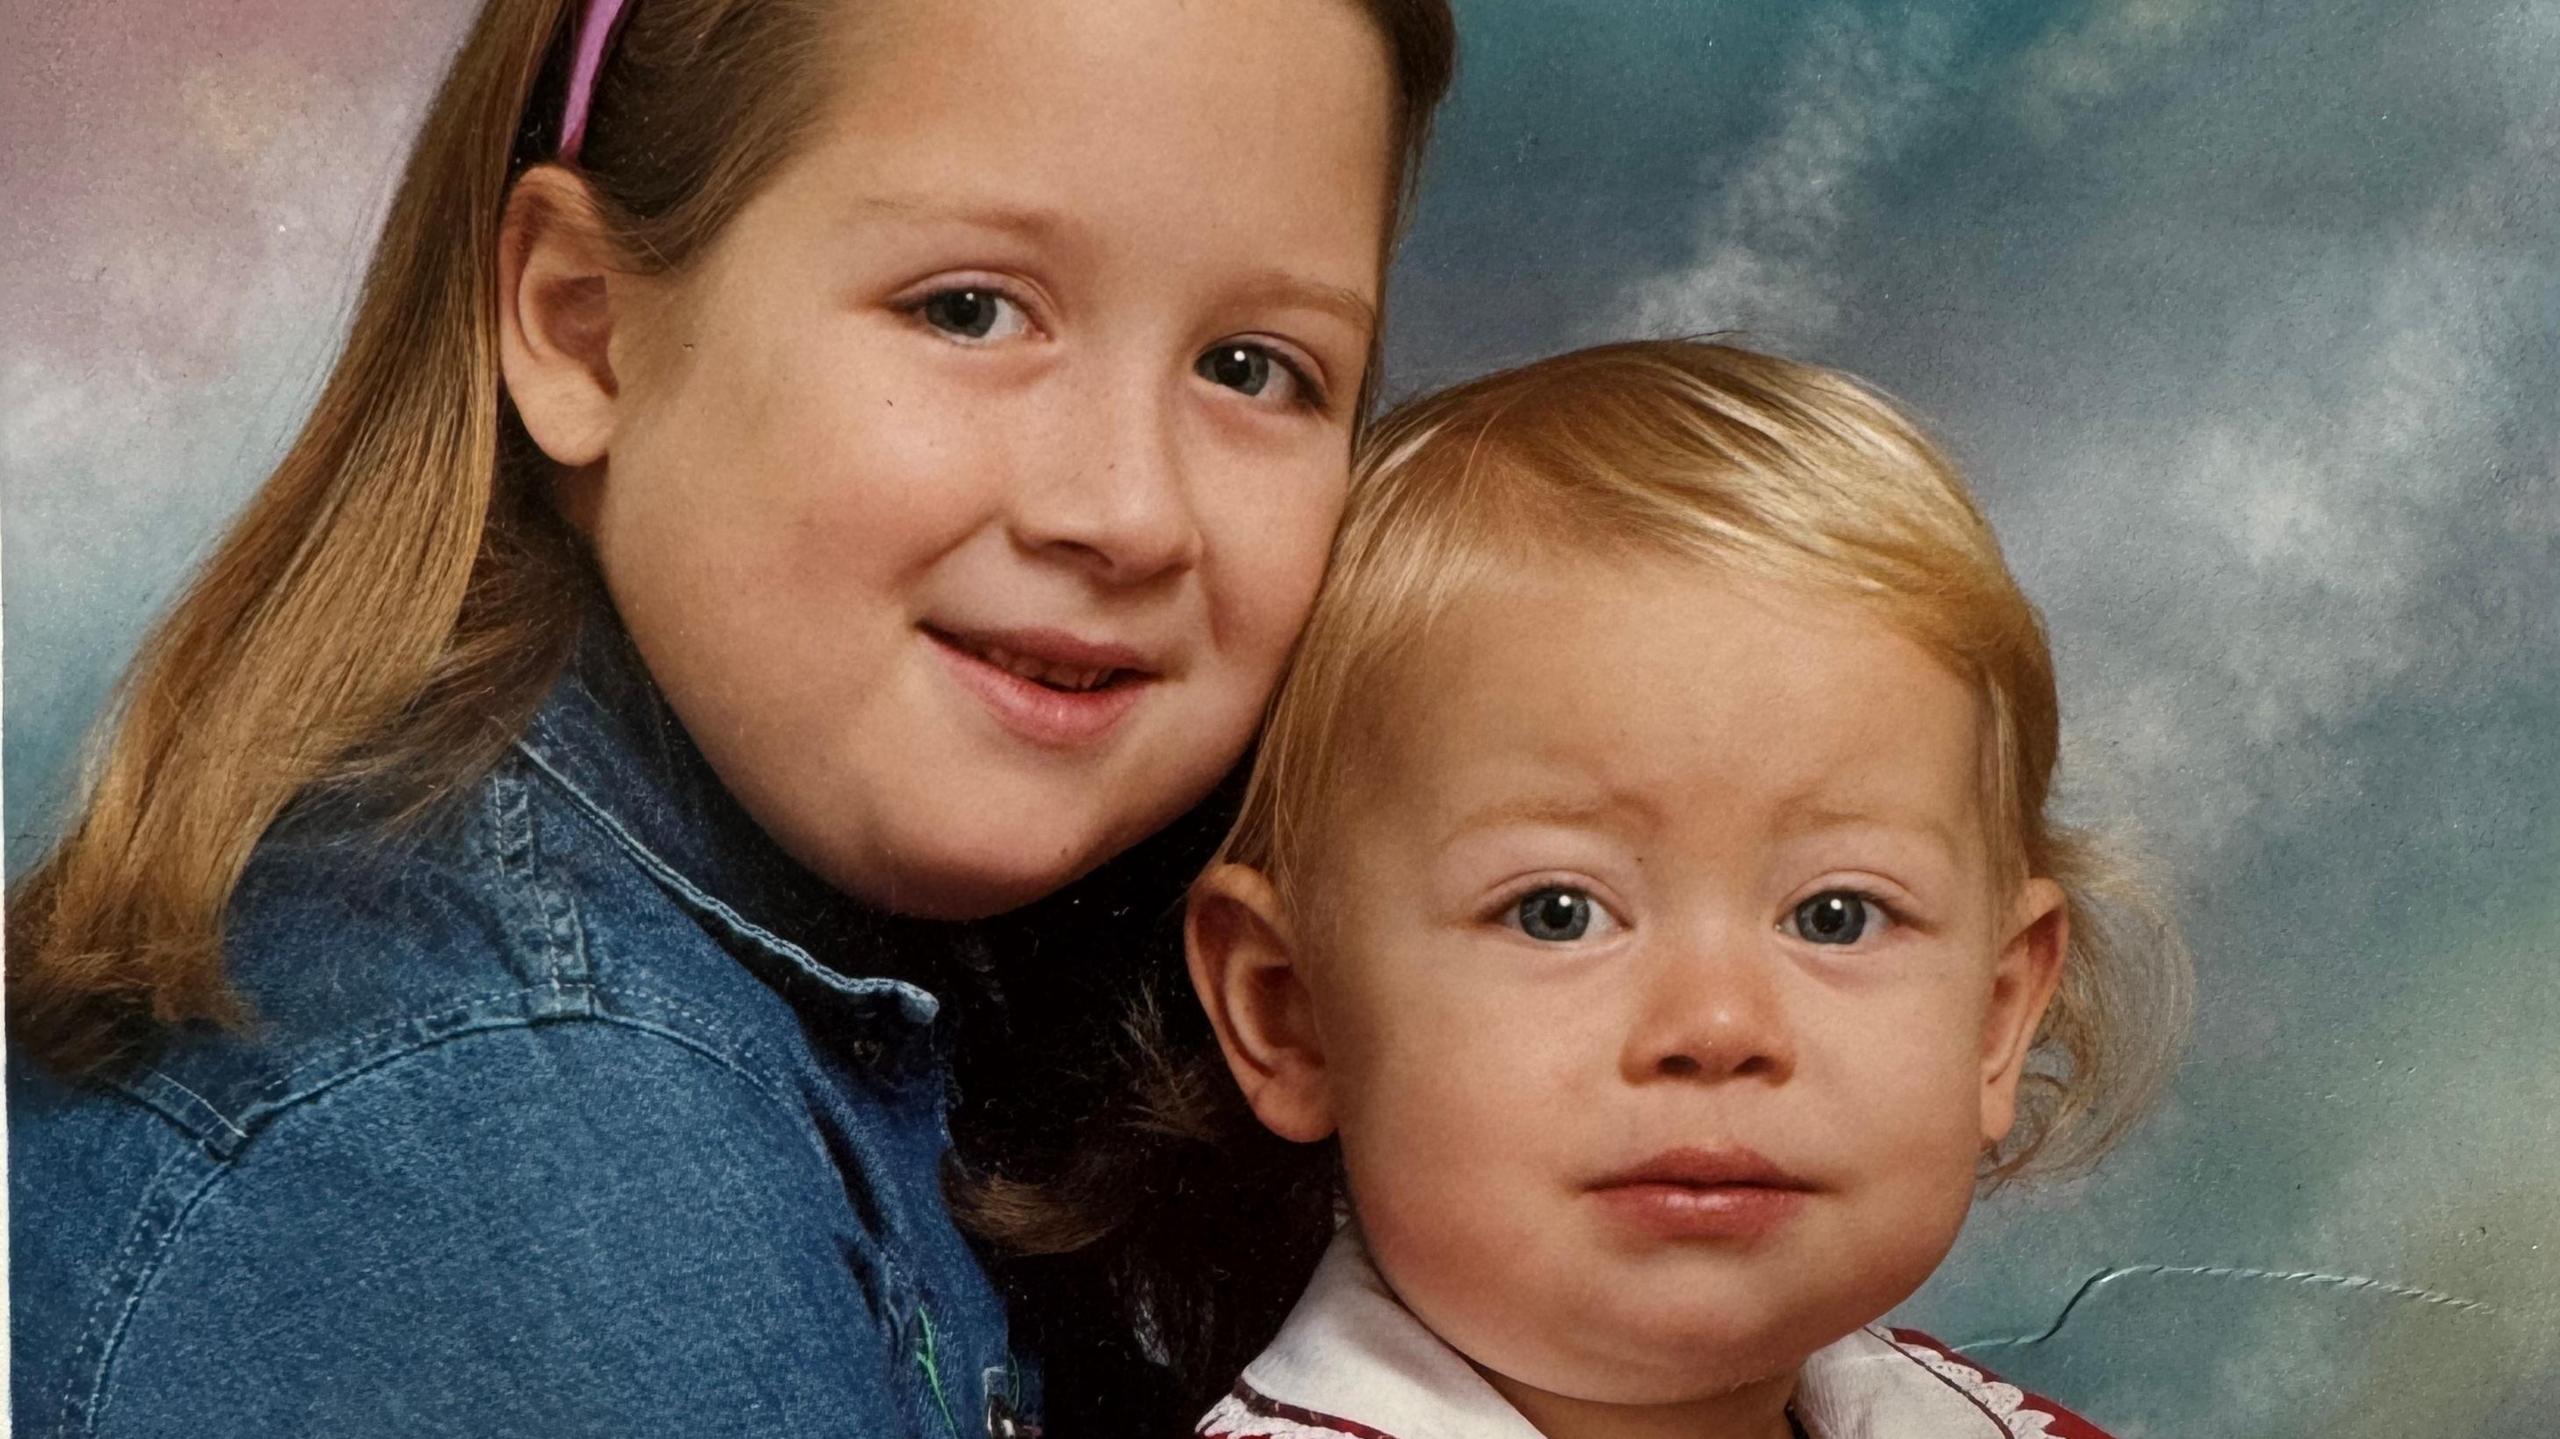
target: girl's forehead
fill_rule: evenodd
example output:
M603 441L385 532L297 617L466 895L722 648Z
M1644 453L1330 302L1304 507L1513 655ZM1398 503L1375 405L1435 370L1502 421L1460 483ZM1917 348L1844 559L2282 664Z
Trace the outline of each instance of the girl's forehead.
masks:
M1396 82L1381 37L1360 7L1329 0L1202 6L1147 0L1099 7L1076 0L952 0L923 25L894 14L852 19L815 129L750 207L761 219L725 242L765 270L775 243L798 246L818 269L847 265L891 242L914 242L916 265L1015 273L1068 290L1060 304L1160 298L1186 285L1215 289L1217 303L1242 311L1291 304L1356 330L1362 345L1374 334L1396 153Z
M838 48L820 143L849 145L876 170L903 172L919 185L1037 187L1051 195L1050 209L1109 202L1171 166L1206 177L1323 178L1338 186L1376 184L1383 205L1397 105L1396 77L1383 36L1359 6L1324 0L1201 6L1166 0L933 0L929 19L894 14L848 20L854 39ZM1110 169L1095 186L1077 176L935 168L946 151L956 158L1064 165L1101 162Z

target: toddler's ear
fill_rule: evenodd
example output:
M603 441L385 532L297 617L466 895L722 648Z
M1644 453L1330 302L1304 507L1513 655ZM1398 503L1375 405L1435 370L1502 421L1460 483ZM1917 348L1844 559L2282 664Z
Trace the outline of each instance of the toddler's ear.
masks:
M1274 1133L1292 1141L1311 1142L1327 1137L1334 1129L1322 1050L1317 1037L1295 937L1278 894L1260 871L1231 863L1216 868L1196 882L1189 899L1185 927L1187 958L1192 984L1211 1021L1230 1070L1256 1116Z
M2022 887L2007 919L1982 1038L1982 1127L1986 1144L2004 1140L2015 1123L2017 1095L2026 1059L2058 985L2069 946L2069 907L2062 888L2049 878L2030 878Z

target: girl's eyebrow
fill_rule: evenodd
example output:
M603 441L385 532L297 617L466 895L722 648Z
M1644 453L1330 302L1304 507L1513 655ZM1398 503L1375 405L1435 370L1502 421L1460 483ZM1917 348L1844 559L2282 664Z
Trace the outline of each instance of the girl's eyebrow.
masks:
M1054 238L1071 228L1069 220L1056 210L994 202L954 201L945 196L877 194L858 197L857 208L903 219L962 223L973 227L1015 234L1034 240Z
M1236 290L1237 298L1248 304L1310 309L1334 316L1366 335L1373 332L1377 323L1376 306L1369 296L1358 290L1274 268L1254 272L1242 278Z

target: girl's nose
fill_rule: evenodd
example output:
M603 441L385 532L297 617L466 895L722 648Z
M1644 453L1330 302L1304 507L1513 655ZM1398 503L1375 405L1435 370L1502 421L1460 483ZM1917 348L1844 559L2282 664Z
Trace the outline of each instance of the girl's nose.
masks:
M1797 1050L1776 964L1746 938L1726 935L1712 941L1695 943L1648 966L1639 983L1636 1016L1621 1062L1626 1079L1633 1084L1664 1080L1755 1080L1775 1084L1793 1076Z
M1030 552L1064 561L1115 587L1139 586L1188 569L1198 562L1203 544L1169 403L1159 395L1131 395L1089 408L1080 426L1084 443L1068 442L1038 464L1012 506L1012 529L1017 543Z

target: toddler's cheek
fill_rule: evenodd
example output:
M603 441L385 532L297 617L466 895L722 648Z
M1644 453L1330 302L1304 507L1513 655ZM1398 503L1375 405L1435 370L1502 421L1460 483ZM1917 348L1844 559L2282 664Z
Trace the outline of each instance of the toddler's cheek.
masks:
M1468 1215L1449 1212L1447 1186L1417 1165L1399 1165L1389 1156L1377 1156L1381 1162L1365 1163L1347 1142L1345 1160L1352 1207L1374 1259L1386 1273L1426 1276L1442 1267L1443 1251L1463 1242Z
M1872 1311L1856 1321L1862 1323L1901 1302L1920 1287L1952 1248L1967 1217L1976 1190L1978 1150L1969 1129L1952 1127L1913 1143L1875 1177L1870 1194L1855 1209L1845 1248L1867 1257L1846 1276L1860 1296L1852 1307ZM1925 1124L1914 1122L1914 1131L1925 1131Z
M1398 1297L1441 1337L1469 1354L1510 1352L1522 1336L1509 1332L1535 1311L1534 1297L1550 1277L1538 1273L1543 1247L1534 1216L1504 1198L1517 1190L1459 1173L1426 1174L1411 1168L1374 1176L1371 1184L1353 1183L1353 1207L1374 1262Z

